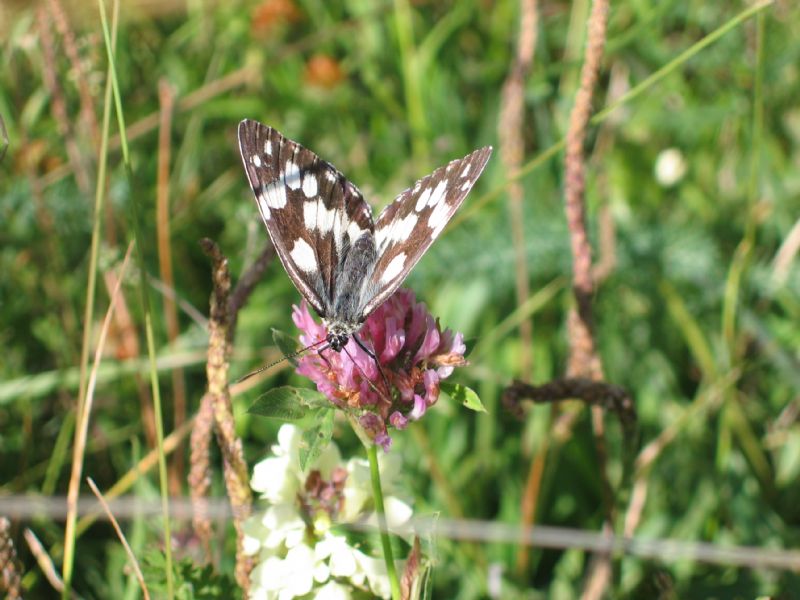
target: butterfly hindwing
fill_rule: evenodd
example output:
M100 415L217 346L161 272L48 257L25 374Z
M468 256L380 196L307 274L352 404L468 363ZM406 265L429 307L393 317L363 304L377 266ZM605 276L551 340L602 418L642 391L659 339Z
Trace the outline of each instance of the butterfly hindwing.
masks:
M362 292L362 313L365 318L383 303L403 282L412 268L441 233L481 174L492 152L492 147L483 147L463 158L454 160L420 180L412 187L403 192L381 212L375 224L375 239L378 255L376 266L364 284Z
M275 130L258 122L245 119L239 125L240 153L261 215L280 260L298 290L323 317L332 316L337 295L337 279L348 252L358 239L366 234L373 236L372 212L359 191L334 167L303 146L283 136Z

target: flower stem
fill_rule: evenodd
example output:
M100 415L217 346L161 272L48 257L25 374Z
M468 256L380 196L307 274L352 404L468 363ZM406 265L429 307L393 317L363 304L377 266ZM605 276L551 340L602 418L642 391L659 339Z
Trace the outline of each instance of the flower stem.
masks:
M387 527L382 490L378 465L377 450L377 446L373 443L365 444L370 466L371 480L375 507L378 519L384 558L390 583L392 595L392 600L400 600L401 596L399 581L394 561L392 548Z

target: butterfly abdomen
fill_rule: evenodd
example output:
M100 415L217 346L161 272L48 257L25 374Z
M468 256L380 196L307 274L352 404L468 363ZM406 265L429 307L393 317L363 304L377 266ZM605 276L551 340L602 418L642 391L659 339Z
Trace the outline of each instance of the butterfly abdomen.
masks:
M349 324L359 324L363 319L362 294L364 283L372 273L377 259L377 252L372 233L368 231L363 233L347 251L344 255L336 280L336 286L333 301L333 314L329 317Z

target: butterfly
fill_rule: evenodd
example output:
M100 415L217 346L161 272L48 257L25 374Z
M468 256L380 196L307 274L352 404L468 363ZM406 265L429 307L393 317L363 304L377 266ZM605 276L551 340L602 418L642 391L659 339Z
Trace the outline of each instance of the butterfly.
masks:
M239 124L238 135L241 156L259 211L281 263L297 289L322 318L327 331L326 342L338 353L361 328L365 319L396 290L432 243L441 233L481 174L492 152L492 147L481 148L436 170L399 195L373 220L372 211L359 190L332 165L298 143L287 138L272 128L253 120L245 119Z

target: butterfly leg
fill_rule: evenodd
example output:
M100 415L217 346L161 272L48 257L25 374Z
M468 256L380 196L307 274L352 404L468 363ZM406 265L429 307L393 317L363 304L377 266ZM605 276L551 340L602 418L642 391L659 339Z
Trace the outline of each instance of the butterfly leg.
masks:
M317 349L317 353L320 358L327 364L328 368L332 371L333 367L328 359L324 356L323 351L329 349L331 345L327 344L321 348Z
M358 346L363 350L374 360L377 367L380 373L385 385L387 395L390 395L391 386L390 385L387 377L375 353L368 348L366 346L360 339L356 334L353 334L353 338Z

